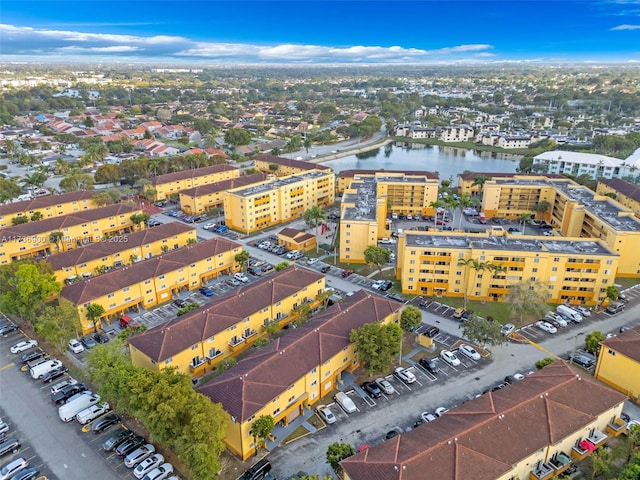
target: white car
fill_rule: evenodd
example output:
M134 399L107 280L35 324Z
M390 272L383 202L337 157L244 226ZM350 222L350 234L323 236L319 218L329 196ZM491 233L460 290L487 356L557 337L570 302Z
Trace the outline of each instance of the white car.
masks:
M415 375L410 371L402 367L397 367L395 370L395 376L405 383L408 384L415 383L416 379Z
M84 351L85 349L83 345L76 339L73 339L68 342L68 346L71 351L76 354L78 354Z
M591 310L580 305L578 306L571 307L584 317L588 317L591 316Z
M146 475L145 474L144 480L163 480L167 478L173 472L173 468L172 464L168 463L164 463L164 464L152 470Z
M245 274L241 273L237 273L235 274L234 274L233 278L243 283L248 283L249 281L248 277Z
M216 224L214 223L207 223L203 225L203 229L207 230L212 229L216 227ZM140 477L139 477L137 478L142 478Z
M559 326L560 324L560 327L565 327L567 326L567 322L565 318L553 312L549 312L545 315L544 320L549 320L547 319L553 320L558 323Z
M76 418L80 424L84 425L88 423L102 415L110 410L109 404L105 402L105 403L93 405L79 412L76 416Z
M443 350L440 352L440 356L442 359L453 367L460 366L461 363L457 356L452 352L448 350Z
M124 465L128 468L133 468L139 463L143 461L154 453L155 453L155 449L154 445L149 443L138 448L132 452L127 455L124 460Z
M551 324L545 321L539 321L535 323L536 327L548 333L553 334L557 333L557 329Z
M458 349L458 351L466 356L471 359L477 361L479 361L481 358L480 354L472 347L469 345L465 344L461 344Z
M160 465L164 462L164 457L159 453L157 453L147 458L137 465L133 472L135 477L139 479L143 478L145 475Z
M394 388L390 382L383 378L379 378L375 380L375 382L384 394L391 395L395 393L395 389Z
M436 420L437 417L434 415L428 412L422 412L421 415L421 417L423 421L428 423L429 422Z
M374 289L378 290L379 289L385 284L385 280L377 280L372 284L371 288Z
M20 353L35 347L39 344L36 340L27 340L18 343L14 345L10 348L10 352L14 354Z
M440 407L435 410L435 415L436 417L440 417L445 413L449 411L450 410L444 407Z
M70 378L57 383L57 384L53 385L50 390L51 394L55 394L62 390L63 388L68 386L77 384L78 382L76 379Z
M328 424L332 424L336 422L336 418L335 416L329 408L325 405L319 405L316 410L319 416L321 417L324 422Z
M320 260L317 258L310 258L307 263L310 265L314 264Z
M501 333L506 336L508 336L512 334L515 330L515 325L511 324L512 323L507 323L501 327Z

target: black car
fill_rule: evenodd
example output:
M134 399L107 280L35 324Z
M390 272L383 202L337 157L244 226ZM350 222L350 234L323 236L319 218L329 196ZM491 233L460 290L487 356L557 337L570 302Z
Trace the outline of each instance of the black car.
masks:
M370 397L375 398L379 398L382 396L382 392L378 386L375 382L366 382L362 384L363 391L364 390Z
M93 335L93 337L94 341L98 344L103 344L108 343L109 339L106 335L98 333L97 333Z
M103 449L108 452L112 451L124 442L131 438L135 436L135 433L127 429L123 429L113 435L103 443Z
M72 385L68 385L58 392L54 394L51 394L51 401L56 405L61 405L65 403L71 397L76 394L87 390L87 387L82 383Z
M95 340L91 337L83 337L81 340L82 345L87 349L90 349L96 346L97 346L97 344Z
M0 326L0 335L5 336L19 328L16 324L10 322Z
M328 265L323 266L320 270L322 272L320 273L325 273L329 272L329 271L331 267Z
M393 293L389 294L386 294L385 297L395 300L399 302L405 303L405 299L401 296L397 294Z
M577 354L575 355L571 355L568 357L569 361L574 363L582 367L587 369L591 367L595 364L592 359L585 355L581 354Z
M388 432L387 433L385 436L386 440L389 440L401 434L403 432L398 428L397 427L392 430Z
M142 436L136 435L121 443L115 450L115 453L120 457L124 457L139 447L145 444L146 440Z
M49 383L54 380L66 374L68 371L67 367L63 366L61 366L51 370L47 373L43 375L41 379L43 383Z
M120 421L120 417L115 413L110 413L95 421L92 425L92 431L97 434L100 433Z
M419 364L425 369L429 372L433 374L437 374L438 368L434 360L430 358L426 357L424 357L419 360Z
M380 286L379 290L382 291L387 291L393 286L393 282L390 281L386 279L382 286Z
M35 351L23 354L21 357L21 361L24 365L25 364L31 361L36 360L45 356L46 356L46 352L45 352L41 350L35 350Z
M439 328L434 326L431 326L426 330L425 335L431 338L433 338L437 336L440 332Z
M187 305L187 301L183 299L177 299L173 301L173 304L179 308L183 308Z

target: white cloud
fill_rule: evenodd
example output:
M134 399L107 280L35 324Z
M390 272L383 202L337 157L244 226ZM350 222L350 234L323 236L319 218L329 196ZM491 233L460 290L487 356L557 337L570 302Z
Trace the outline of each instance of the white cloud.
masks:
M62 47L56 50L63 53L65 52L80 53L84 52L91 53L124 53L140 51L141 49L138 47L121 45L123 46L92 47L84 47L74 46Z
M624 24L611 28L612 31L616 31L635 30L640 30L640 25L636 25Z

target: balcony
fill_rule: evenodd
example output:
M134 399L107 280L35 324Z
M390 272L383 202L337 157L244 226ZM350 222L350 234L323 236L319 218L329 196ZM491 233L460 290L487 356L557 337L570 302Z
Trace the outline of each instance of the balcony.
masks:
M555 472L553 468L549 464L538 462L532 471L530 472L529 477L530 480L549 480L554 476Z
M587 439L582 439L577 442L574 446L571 451L571 455L574 460L582 460L591 454L597 447Z
M628 426L627 422L618 417L616 417L607 425L607 429L610 436L617 436L625 432Z
M216 349L212 349L207 357L208 360L210 361L215 359L223 355L223 354L222 350Z
M239 337L241 338L235 337L231 339L228 344L230 348L232 351L236 351L240 349L245 342L245 338Z
M557 475L561 474L569 468L571 464L571 458L563 452L559 452L554 455L548 463L554 470L554 474Z
M592 429L594 430L591 430L589 435L587 439L590 442L595 445L596 449L597 448L606 442L608 438L608 436L602 432L596 429Z
M257 331L252 329L249 331L244 333L243 335L243 339L247 340L248 339L256 335L257 335Z

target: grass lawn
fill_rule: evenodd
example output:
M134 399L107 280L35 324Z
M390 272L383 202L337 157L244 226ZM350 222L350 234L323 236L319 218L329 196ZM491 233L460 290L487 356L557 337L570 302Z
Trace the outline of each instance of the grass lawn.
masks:
M488 301L487 302L473 301L467 301L467 308L471 310L476 314L486 318L490 316L500 323L511 323L520 324L520 318L512 316L508 303ZM439 302L456 308L464 306L464 300L461 298L448 298L438 299ZM524 315L522 323L527 324L537 320L537 317L530 315ZM548 308L552 311L556 309L553 307Z
M284 443L286 444L304 436L310 433L305 427L301 426L299 426L288 436L285 438Z
M308 423L309 423L317 429L319 430L323 428L326 426L323 421L319 418L317 414L314 414L309 418Z
M640 283L640 279L636 278L634 278L616 277L618 278L615 278L615 284L621 286L623 290L624 289L631 287Z

